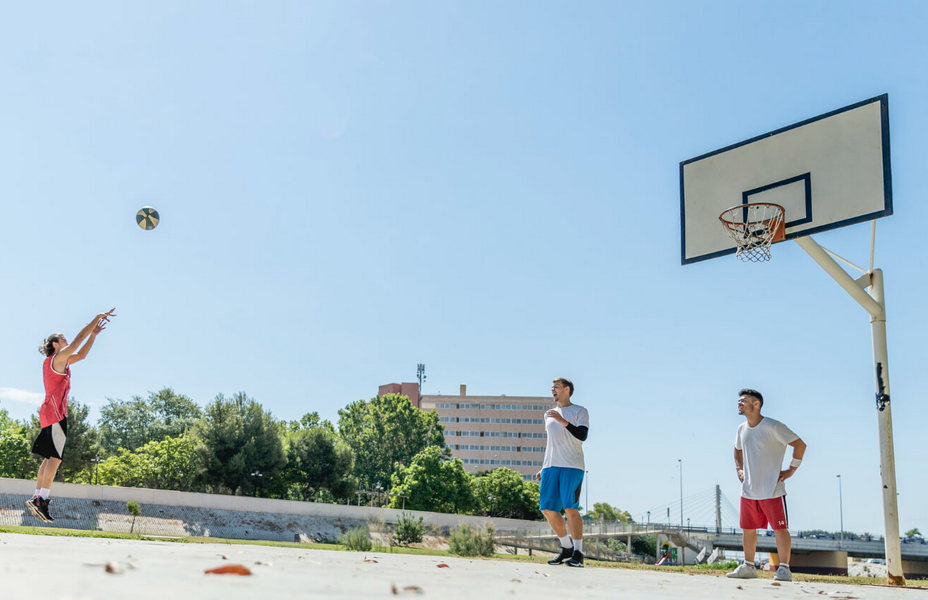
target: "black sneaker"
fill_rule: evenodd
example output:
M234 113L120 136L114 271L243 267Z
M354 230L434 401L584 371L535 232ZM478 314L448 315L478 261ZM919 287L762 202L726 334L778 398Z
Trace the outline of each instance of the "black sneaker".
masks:
M40 511L45 521L49 523L53 522L54 520L51 516L48 509L49 507L50 499L43 499L39 498L39 505Z
M25 502L26 505L35 518L39 519L40 521L47 522L41 510L41 500L38 496L33 497Z
M568 548L562 547L559 555L558 556L547 561L549 565L557 565L561 564L572 557L573 552L572 548Z
M570 567L575 567L584 568L584 560L583 553L577 550L574 550L571 557L565 563Z

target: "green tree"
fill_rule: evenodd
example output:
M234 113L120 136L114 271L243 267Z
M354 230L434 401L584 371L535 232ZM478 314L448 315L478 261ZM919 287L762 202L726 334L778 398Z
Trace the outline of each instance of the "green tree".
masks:
M472 511L475 503L470 475L466 472L460 459L449 459L440 446L429 446L415 456L408 466L399 465L392 476L392 491L394 495L389 505L393 508L401 508L403 499L400 495L406 495L405 509L465 514Z
M613 522L628 523L633 523L633 519L628 511L623 511L617 507L614 507L607 503L594 503L592 512L590 510L590 515L593 519Z
M147 399L137 396L128 401L108 399L107 403L101 410L99 429L101 436L101 445L107 454L112 454L120 448L134 450L153 440L161 440L167 437L181 437L202 417L202 410L190 399L166 387L149 395Z
M444 447L443 427L439 424L437 411L421 411L412 405L407 397L396 394L387 394L367 401L359 400L339 411L339 432L355 454L354 473L361 487L368 489L389 486L396 462L407 466L415 455L430 446Z
M905 537L909 538L922 537L922 535L919 530L918 528L914 528L905 532Z
M320 420L316 412L305 415L299 422L291 422L285 434L287 465L280 473L283 488L293 490L292 494L280 491L280 496L292 496L302 500L311 500L324 490L335 500L349 497L357 489L357 483L352 474L354 459L353 452L346 442L338 436L330 422Z
M8 412L4 409L0 409L0 477L21 478L27 479L35 477L39 462L38 458L30 452L32 440L28 437L27 428L17 421L9 417Z
M100 484L184 491L198 490L197 477L201 469L194 441L190 435L177 438L168 437L162 440L149 442L135 451L130 451L123 448L100 463L97 468L95 476L90 480Z
M647 535L645 536L637 536L632 538L632 552L638 555L652 557L656 555L657 541L655 535Z
M134 524L137 518L137 517L141 515L141 509L137 502L131 501L127 501L126 506L127 511L132 517L132 523L130 529L130 533L134 532Z
M228 400L220 394L206 409L204 418L196 424L197 453L201 463L203 481L209 489L261 496L266 495L265 488L272 484L286 463L282 440L282 428L262 406L240 391Z
M524 480L520 474L506 467L501 467L490 471L480 473L473 478L473 484L477 514L495 517L502 517L533 520L541 517L539 506L539 487L536 482Z

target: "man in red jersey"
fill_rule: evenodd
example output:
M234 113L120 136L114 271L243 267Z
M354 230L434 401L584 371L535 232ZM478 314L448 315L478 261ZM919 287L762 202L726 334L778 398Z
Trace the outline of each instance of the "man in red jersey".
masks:
M67 436L67 401L70 388L70 365L86 358L98 334L103 331L110 318L115 316L115 308L107 312L96 315L91 322L82 329L71 343L60 333L52 334L45 339L38 350L47 357L43 365L43 378L46 396L39 412L41 429L31 450L44 458L38 470L35 494L25 503L36 518L46 522L53 522L48 509L51 484L60 465Z

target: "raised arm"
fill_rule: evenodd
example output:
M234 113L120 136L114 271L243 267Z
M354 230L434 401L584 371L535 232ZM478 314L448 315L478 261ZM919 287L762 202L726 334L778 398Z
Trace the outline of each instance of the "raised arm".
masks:
M68 345L63 348L56 354L52 365L55 370L61 373L65 371L67 365L84 359L92 346L95 336L106 327L105 325L111 317L116 316L114 308L106 312L96 315L91 322L86 325ZM87 343L80 345L87 339Z

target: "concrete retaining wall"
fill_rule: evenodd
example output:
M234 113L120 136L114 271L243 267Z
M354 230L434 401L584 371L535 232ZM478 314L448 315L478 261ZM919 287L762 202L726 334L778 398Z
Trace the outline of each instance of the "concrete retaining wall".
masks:
M402 512L423 518L423 523L443 533L463 522L478 526L491 522L500 533L529 535L548 531L544 522L482 517L348 505L342 505L149 489L54 483L50 510L56 521L51 525L36 521L24 504L34 491L34 481L0 478L0 525L24 525L138 533L149 535L180 536L204 536L243 539L334 542L347 529L370 523L395 524ZM142 515L133 520L126 509L128 500L139 504Z

